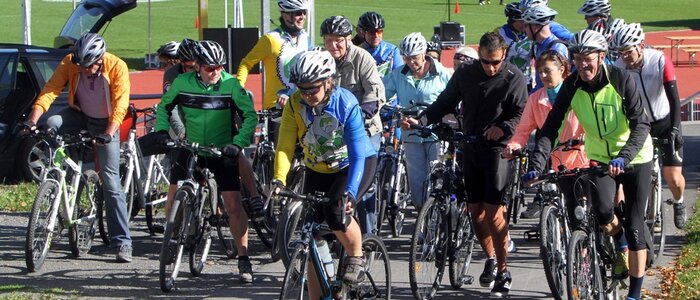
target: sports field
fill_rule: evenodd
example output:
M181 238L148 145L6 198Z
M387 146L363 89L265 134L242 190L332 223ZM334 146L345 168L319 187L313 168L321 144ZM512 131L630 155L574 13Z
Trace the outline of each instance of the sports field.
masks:
M321 21L331 15L346 15L354 23L363 12L373 10L383 14L386 20L385 40L397 44L406 33L419 31L428 37L432 35L432 27L448 19L448 10L452 12L451 19L466 26L468 44L477 43L480 35L504 23L503 6L498 5L498 0L492 0L492 5L478 6L478 0L460 1L460 14L454 14L455 0L448 8L447 1L405 0L316 0L316 29ZM681 29L700 29L700 5L697 0L666 0L660 1L612 0L613 16L624 19L629 22L642 22L646 31ZM144 54L148 52L148 6L146 0L140 0L137 8L116 18L104 33L110 51L129 60L132 68L139 67L133 63L143 62ZM197 38L197 32L194 26L197 13L197 0L152 0L151 6L152 22L151 52L155 52L158 46L169 40L180 40L184 37ZM32 0L32 42L37 45L50 46L72 10L72 0ZM21 9L19 0L0 1L0 26L3 30L0 42L18 43L22 41ZM556 20L574 31L582 29L585 24L583 17L575 12L584 0L550 0L549 6L560 12ZM233 22L233 0L229 0L229 21L224 23L224 0L209 0L209 27L222 27ZM258 27L260 23L260 1L245 0L244 14L245 26ZM271 18L276 21L279 16L275 0L273 0Z

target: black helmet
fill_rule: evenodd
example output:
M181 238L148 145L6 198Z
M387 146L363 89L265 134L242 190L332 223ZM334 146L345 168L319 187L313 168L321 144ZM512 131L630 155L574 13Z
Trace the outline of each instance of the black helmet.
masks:
M221 45L214 41L205 40L200 42L199 42L195 48L195 54L197 62L201 65L222 65L226 64L226 55Z
M366 31L370 31L379 29L383 29L385 26L384 18L380 14L376 12L371 11L363 14L359 18L357 26L361 28Z
M194 55L195 48L198 43L197 41L188 38L184 38L186 39L183 39L178 48L177 53L178 58L182 61L194 61L195 59L195 53Z
M520 8L520 3L518 2L513 2L506 5L504 11L505 16L514 20L522 20L523 18L523 12Z
M351 34L353 29L350 21L346 17L342 16L331 16L323 21L321 25L321 36L330 35L347 36Z
M72 63L82 67L89 67L102 58L106 49L106 44L103 38L99 35L95 33L85 33L75 44L73 51Z
M434 41L428 41L427 43L427 47L426 52L433 51L437 52L439 57L440 56L441 56L442 49L439 43Z

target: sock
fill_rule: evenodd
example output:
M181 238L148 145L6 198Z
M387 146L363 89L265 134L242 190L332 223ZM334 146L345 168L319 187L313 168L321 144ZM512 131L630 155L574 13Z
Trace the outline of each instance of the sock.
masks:
M675 201L675 203L683 203L684 199L683 195L680 195L682 196L678 199L674 199Z
M617 250L619 251L623 251L627 249L628 248L628 244L624 233L624 229L622 229L614 236L615 242L616 240Z
M637 278L630 275L629 280L630 283L629 288L629 292L627 297L630 298L636 299L640 299L641 295L641 289L643 282L644 277Z
M239 256L238 259L240 261L245 260L249 260L249 256Z

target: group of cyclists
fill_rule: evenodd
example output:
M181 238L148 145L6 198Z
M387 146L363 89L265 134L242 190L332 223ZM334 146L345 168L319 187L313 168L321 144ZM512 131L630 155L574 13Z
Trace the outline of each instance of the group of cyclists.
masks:
M506 296L514 281L508 269L508 251L513 244L509 236L504 191L508 182L508 159L527 145L532 131L538 132L528 171L521 180L531 182L551 168L584 168L592 164L607 166L608 173L593 176L589 196L604 233L614 237L620 253L613 272L620 278L630 278L628 299L639 299L651 241L646 240L644 215L651 177L652 137L674 141L661 148L664 177L672 193L675 225L682 228L686 218L683 202L682 141L679 98L672 63L662 52L645 47L642 26L612 18L609 0L585 0L579 11L590 26L574 34L554 21L557 12L547 6L547 0L523 0L504 5L506 23L480 37L478 50L461 46L454 54L454 71L442 66L440 41L429 41L419 32L408 33L397 46L383 40L386 20L377 12L362 13L355 28L345 16L330 16L321 23L322 47L313 47L304 26L310 6L306 0L278 0L280 26L263 35L241 62L235 76L225 71L226 57L222 46L212 40L168 42L157 51L167 68L163 80L163 96L158 106L155 132L142 138L141 144L158 145L175 138L221 148L222 158L204 157L197 162L213 171L228 213L230 230L237 245L239 280L245 284L255 281L248 251L248 220L266 215L249 160L240 152L252 143L257 120L251 96L244 88L250 70L262 61L265 77L262 109L282 109L282 116L267 128L276 146L273 195L284 188L297 146L301 147L306 168L303 193L322 193L334 201L318 210L316 220L327 223L348 254L341 267L344 283L353 284L363 280L362 233L372 233L379 221L372 189L384 126L379 112L386 105L409 107L418 102L430 105L401 121L411 202L418 211L429 195L423 191L432 163L439 159L439 137L416 134L415 127L440 123L446 115L455 115L462 133L475 139L461 146L461 169L474 231L487 258L479 282L496 296ZM69 86L69 109L51 118L48 126L68 131L86 127L94 133L100 161L112 245L119 248L117 262L131 262L131 243L118 175L118 128L128 105L129 85L125 62L105 51L107 45L98 34L85 34L76 42L73 52L66 56L38 98L23 129L31 129L64 87ZM172 150L167 213L190 154ZM571 216L576 205L572 179L559 180ZM576 151L552 152L553 144L576 140ZM618 202L625 202L624 216L613 212ZM241 185L252 194L242 200ZM344 218L357 211L357 218Z

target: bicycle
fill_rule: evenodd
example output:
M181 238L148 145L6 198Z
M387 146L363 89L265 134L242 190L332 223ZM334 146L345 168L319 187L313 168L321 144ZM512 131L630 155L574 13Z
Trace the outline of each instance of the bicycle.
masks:
M646 223L652 236L653 246L649 254L651 258L652 267L658 263L659 258L663 256L666 235L665 224L664 207L662 199L661 168L659 161L659 157L661 154L660 146L671 143L671 149L675 149L674 140L670 140L653 138L654 150L653 154L651 188L646 210Z
M285 266L287 266L295 249L294 244L290 243L299 239L301 235L303 222L301 222L303 205L302 202L294 198L281 196L268 200L277 202L281 212L281 218L277 225L275 238L273 242L272 253L273 260L281 258ZM287 176L287 181L289 189L297 193L302 193L304 185L306 168L303 162L304 155L301 147L296 148L291 170Z
M317 239L327 243L331 240L335 246L327 246L331 249L338 248L332 252L337 254L338 265L342 265L346 255L339 242L333 240L334 236L327 225L314 222L315 213L314 208L315 204L327 205L331 200L321 194L315 194L302 195L290 190L279 191L278 196L286 197L300 201L303 207L303 228L300 239L293 242L295 249L285 273L280 299L304 299L307 283L307 276L316 276L321 287L322 299L391 299L391 277L390 262L385 245L379 237L373 234L364 234L362 241L363 257L366 263L364 280L352 286L342 282L342 273L330 274L319 256L319 251ZM315 273L307 274L307 262L313 263Z
M599 226L594 211L589 204L590 200L584 196L577 196L578 205L575 209L575 219L581 223L572 233L567 248L567 286L569 299L613 299L620 299L620 289L627 287L623 280L612 278L612 269L617 250L612 238L606 235ZM589 168L577 169L569 171L572 176L576 176L578 181L586 180L587 176L607 173L607 169L600 166L593 166Z
M96 218L97 210L95 200L95 195L100 179L94 170L82 170L82 157L85 147L92 144L92 139L86 131L74 135L68 134L59 135L50 129L46 131L35 130L31 134L35 137L39 136L45 143L50 144L48 156L44 162L45 167L41 174L42 182L39 187L33 204L27 228L25 248L25 260L29 272L34 272L42 268L55 234L60 236L63 229L68 228L69 232L69 242L71 253L76 258L90 251L96 230ZM67 147L77 147L79 160L75 161L67 153Z
M507 210L506 221L517 225L520 218L520 210L524 205L526 188L521 180L522 176L527 172L529 163L529 151L526 149L514 153L513 158L509 161L510 172L505 190L504 196L507 200Z
M179 148L192 153L188 161L187 174L184 180L179 181L177 190L168 216L159 258L159 279L161 290L166 293L173 289L178 275L183 254L186 249L189 254L189 268L191 275L196 277L200 275L205 265L210 248L213 232L212 225L217 227L217 232L222 231L222 220L226 220L217 209L220 202L216 182L208 169L198 169L197 164L199 154L210 155L217 157L222 157L221 150L215 147L201 146L197 143L190 143L186 141L170 141L167 146L173 148Z
M416 228L412 236L409 260L409 276L412 293L416 299L431 299L435 297L443 277L445 265L449 264L449 277L451 286L455 289L459 289L464 284L473 284L474 277L468 274L476 238L465 195L460 193L464 188L460 169L457 163L457 143L462 142L468 143L475 142L480 138L473 136L466 136L443 124L431 129L413 124L410 128L422 130L422 136L428 136L432 133L436 134L441 141L449 144L442 160L432 165L429 179L426 184L426 192L429 196L421 209L416 222Z

